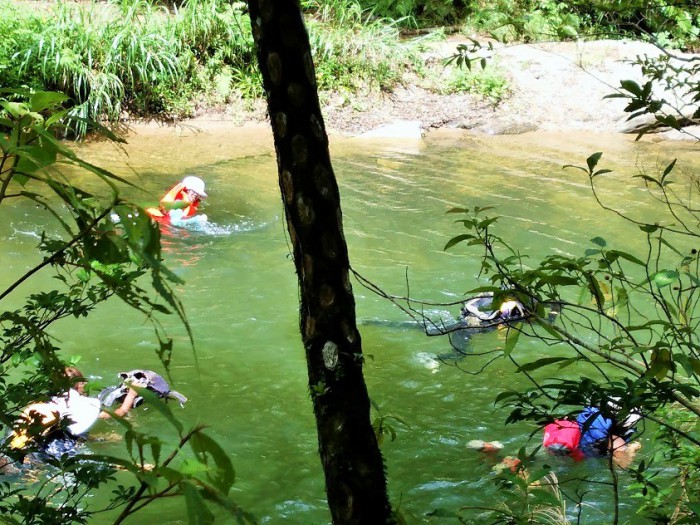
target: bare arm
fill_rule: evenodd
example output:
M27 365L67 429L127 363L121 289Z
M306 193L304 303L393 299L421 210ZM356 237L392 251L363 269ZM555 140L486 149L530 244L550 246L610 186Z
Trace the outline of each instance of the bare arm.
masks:
M121 405L113 412L118 416L123 417L129 412L133 405L134 401L138 395L136 391L130 388ZM102 411L98 417L102 419L107 419L111 417L109 413Z
M611 436L610 441L610 445L613 457L613 459L617 465L623 468L627 468L632 462L637 451L641 448L641 444L638 442L627 443L622 437L616 436Z

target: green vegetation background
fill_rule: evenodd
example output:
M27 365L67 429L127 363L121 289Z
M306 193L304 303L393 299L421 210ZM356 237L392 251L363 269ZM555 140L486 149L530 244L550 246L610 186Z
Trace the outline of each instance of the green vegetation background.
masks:
M0 0L0 87L59 91L68 94L74 130L80 135L87 130L87 119L117 121L128 116L146 116L172 120L194 116L199 110L216 111L235 101L250 104L264 95L254 59L253 41L245 3L219 0L188 0L172 3L149 0L117 0L110 2L30 2ZM608 2L501 0L495 2L447 0L303 0L302 4L307 20L322 98L335 91L350 95L361 89L388 91L409 77L435 92L476 92L497 103L506 93L506 81L491 72L463 72L446 81L420 61L420 52L427 41L444 38L446 32L478 33L504 40L524 41L622 37L653 38L663 45L689 48L698 47L698 12L689 4L635 0Z

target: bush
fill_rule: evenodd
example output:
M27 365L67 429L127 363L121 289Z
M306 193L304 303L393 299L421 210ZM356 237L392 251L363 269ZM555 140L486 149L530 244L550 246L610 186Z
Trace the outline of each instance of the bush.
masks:
M417 21L419 25L437 25L457 23L463 19L466 9L465 3L459 0L363 0L362 6L369 9L377 16L395 19L409 19L413 21Z
M414 46L400 41L400 26L392 20L372 18L355 0L336 0L332 2L318 2L313 9L314 17L307 22L312 50L316 66L319 90L334 90L345 87L353 90L372 83L381 89L388 90L400 82L404 70L411 67L417 67L418 61Z
M441 84L439 92L443 94L458 93L472 93L477 94L495 104L497 104L508 96L508 82L505 77L492 67L482 70L479 69L469 70L461 68L457 68L451 71L445 82Z
M475 2L470 5L468 23L477 29L492 32L498 39L523 40L557 40L585 36L596 38L605 37L627 37L657 40L662 46L672 43L672 47L691 48L698 46L700 35L700 18L697 10L680 3L673 3L666 0L630 0L610 3L602 0L587 2L578 0L571 2L562 2L554 0L498 0L494 2Z
M214 0L189 0L173 12L144 0L129 0L116 5L58 3L48 14L20 12L16 7L4 6L2 20L13 20L4 27L8 36L0 45L0 72L4 85L54 89L65 91L72 100L71 116L75 131L80 135L86 132L86 119L117 120L124 109L137 114L163 114L174 118L191 114L196 91L205 92L223 66L245 68L252 58L252 42L249 25L240 8Z

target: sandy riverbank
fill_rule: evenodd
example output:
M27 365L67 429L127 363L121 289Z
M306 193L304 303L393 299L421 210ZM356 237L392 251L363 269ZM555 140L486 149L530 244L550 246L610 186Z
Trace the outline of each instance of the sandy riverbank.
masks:
M508 79L509 89L507 97L497 105L472 94L441 95L427 90L409 80L391 93L358 93L350 100L344 97L329 97L323 101L324 120L330 135L358 136L374 130L375 134L418 133L437 128L463 128L479 134L515 134L533 131L579 131L632 133L642 121L627 121L628 114L624 113L625 100L603 98L615 91L621 80L630 79L641 82L641 68L629 62L639 56L659 54L659 50L650 44L630 41L595 41L512 45L496 47L489 57L490 67L496 68ZM267 123L264 104L258 104L251 109L236 104L217 112L206 112L193 119L172 124L133 122L128 124L135 129L192 130L215 130L224 127L256 126ZM423 55L426 64L435 66L454 53L459 40L455 39L436 44ZM663 138L680 138L677 133L670 133ZM399 121L405 123L400 127L390 125Z

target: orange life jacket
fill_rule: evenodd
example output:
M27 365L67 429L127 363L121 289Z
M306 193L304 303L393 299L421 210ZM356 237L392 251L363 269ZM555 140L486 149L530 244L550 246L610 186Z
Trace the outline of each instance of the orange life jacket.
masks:
M199 200L190 201L184 186L180 183L178 183L166 193L164 197L160 201L160 207L155 207L147 208L146 211L150 216L156 219L165 220L169 219L168 209L163 205L179 201L185 201L188 205L183 208L183 218L191 218L196 214L199 203Z

